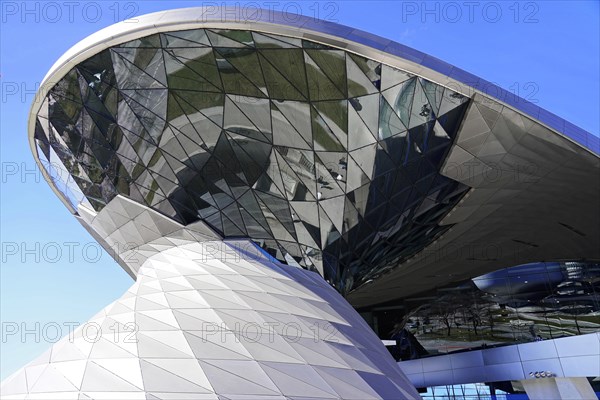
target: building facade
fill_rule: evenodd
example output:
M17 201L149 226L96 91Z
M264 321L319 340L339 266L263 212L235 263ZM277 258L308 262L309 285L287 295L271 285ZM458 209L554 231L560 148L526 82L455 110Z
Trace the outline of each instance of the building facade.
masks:
M438 354L460 349L598 332L597 272L600 258L599 139L550 113L453 66L386 39L337 24L302 17L291 23L278 13L257 13L250 22L235 9L193 8L140 16L135 27L121 23L96 33L69 50L48 72L29 118L29 138L32 150L53 190L85 228L107 249L120 247L115 259L136 281L130 290L91 321L101 326L117 321L118 333L136 337L128 344L113 335L90 344L83 330L55 345L49 352L2 383L3 398L11 398L236 399L390 399L419 398L415 388L431 384L408 379L372 329L385 338L385 324L392 324L393 332L413 339L409 360L429 354L436 343L447 346ZM510 268L517 264L554 262Z

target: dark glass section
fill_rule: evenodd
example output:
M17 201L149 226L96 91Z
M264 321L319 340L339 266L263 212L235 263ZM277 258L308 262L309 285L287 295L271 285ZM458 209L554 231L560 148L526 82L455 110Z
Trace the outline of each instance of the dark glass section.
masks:
M186 224L202 219L225 237L251 237L281 261L318 271L343 294L379 276L421 250L447 229L438 223L469 188L438 174L470 100L448 89L405 72L353 54L305 40L234 30L191 30L154 35L107 49L75 67L50 91L38 117L35 136L42 161L61 173L56 185L76 207L81 201L98 211L119 193Z
M380 336L386 339L398 339L406 344L389 347L396 358L407 359L471 349L537 341L598 332L600 328L600 264L573 262L527 264L503 269L474 278L464 282L418 295L374 310L371 316L376 322Z

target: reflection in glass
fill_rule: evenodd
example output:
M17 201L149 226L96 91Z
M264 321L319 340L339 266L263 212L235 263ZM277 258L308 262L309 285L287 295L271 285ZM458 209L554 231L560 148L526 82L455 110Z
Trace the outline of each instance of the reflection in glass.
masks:
M419 353L417 357L409 357L414 351L404 355L407 359L468 349L529 342L591 333L600 331L600 264L573 262L556 263L535 263L506 268L477 277L463 283L421 294L417 297L404 299L396 308L402 307L402 312L375 312L379 322L381 336L389 338L396 332L406 330L405 335L413 337L427 353ZM395 324L391 334L385 331ZM400 349L391 349L393 354Z
M319 272L343 295L378 277L424 248L449 227L437 224L469 188L438 174L469 103L469 98L390 66L314 42L242 30L194 30L160 33L106 49L73 68L49 92L38 117L35 137L39 155L61 172L56 185L74 205L85 201L98 212L119 193L186 224L202 219L224 237L251 237L279 260Z

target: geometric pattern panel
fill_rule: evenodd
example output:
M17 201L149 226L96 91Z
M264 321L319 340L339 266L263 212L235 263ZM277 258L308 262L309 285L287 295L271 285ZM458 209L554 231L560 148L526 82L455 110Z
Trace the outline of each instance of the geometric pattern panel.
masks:
M439 173L469 104L469 98L422 78L357 55L312 41L242 30L195 29L154 34L104 50L76 66L49 91L38 114L34 135L40 160L48 167L58 187L75 206L81 202L98 211L120 193L185 225L201 220L225 238L252 238L280 261L318 271L343 294L377 277L418 252L447 229L438 223L469 188Z
M579 154L579 147L555 134L548 128L498 103L493 103L478 95L474 95L467 111L463 119L463 123L457 135L455 143L447 157L447 166L443 168L442 173L452 177L456 180L467 183L470 187L488 189L504 188L515 189L514 178L507 173L501 174L496 171L515 171L520 182L535 183L541 178L552 172ZM456 172L470 167L469 174L457 174Z
M381 342L359 314L329 285L315 273L281 264L264 254L253 242L240 241L192 243L171 247L148 258L139 271L136 283L121 297L37 359L4 381L1 388L2 399L53 399L188 400L381 399L416 399L420 398Z
M110 249L110 253L126 272L135 279L139 269L148 258L162 251L171 247L192 243L219 240L223 239L200 221L184 226L165 216L151 209L121 195L117 195L98 213L81 204L77 208L78 217L96 240L106 249Z

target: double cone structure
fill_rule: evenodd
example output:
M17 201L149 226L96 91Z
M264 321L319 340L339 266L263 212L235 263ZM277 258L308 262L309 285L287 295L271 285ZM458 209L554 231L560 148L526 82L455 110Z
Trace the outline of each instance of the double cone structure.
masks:
M30 143L50 185L76 217L136 281L130 290L80 329L51 348L46 354L3 382L2 397L8 399L403 399L419 397L375 334L339 293L370 305L398 295L398 287L386 287L382 275L404 270L399 268L437 242L452 237L451 229L471 229L465 218L481 219L482 196L463 204L481 186L491 199L506 188L506 181L485 181L493 159L502 167L537 157L530 152L517 150L509 159L507 153L534 138L560 152L584 153L580 161L598 167L594 143L574 143L547 126L459 81L469 74L395 43L347 27L300 17L291 24L285 15L269 12L254 14L255 20L244 20L240 10L199 8L164 12L140 17L135 25L120 23L99 32L72 48L50 71L30 116ZM469 179L451 174L450 169L477 161L489 164L473 169ZM526 179L542 179L547 171L541 161L541 169L525 168ZM372 281L385 287L380 293L368 290ZM514 196L526 186L508 188ZM498 259L481 264L490 269ZM504 237L509 243L529 243ZM564 120L560 134L568 134Z

